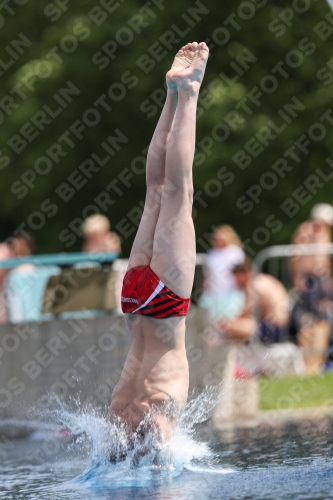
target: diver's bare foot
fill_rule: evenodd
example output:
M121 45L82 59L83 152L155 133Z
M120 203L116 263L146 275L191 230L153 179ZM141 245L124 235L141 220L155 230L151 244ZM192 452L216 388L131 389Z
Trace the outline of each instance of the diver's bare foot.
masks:
M172 91L176 91L177 93L177 88L176 84L172 80L172 76L178 71L188 68L193 60L196 54L197 42L192 42L194 43L189 43L184 46L179 50L174 59L171 69L167 72L166 77L166 81L168 88Z
M181 49L176 56L172 66L166 77L168 87L171 91L188 90L198 92L202 82L209 54L209 49L205 42L198 43L194 42L188 44Z

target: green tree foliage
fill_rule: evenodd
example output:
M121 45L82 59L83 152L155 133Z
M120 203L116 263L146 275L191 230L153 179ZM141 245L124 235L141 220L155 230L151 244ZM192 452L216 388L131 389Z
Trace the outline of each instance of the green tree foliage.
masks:
M211 0L186 0L182 2L117 0L94 2L90 0L60 0L48 4L34 0L18 2L11 0L2 6L0 22L1 30L1 139L0 152L1 193L0 234L2 240L21 225L36 235L39 253L78 250L82 243L78 229L82 218L98 209L110 218L113 227L123 238L124 255L128 255L135 233L145 195L144 157L163 102L165 91L164 74L170 66L175 52L187 41L209 40L211 55L199 103L196 154L194 164L195 193L194 215L199 251L205 251L212 226L221 223L232 224L249 247L250 253L272 244L288 243L297 224L307 218L312 205L318 202L332 202L332 164L326 161L330 157L333 137L332 85L333 65L330 45L333 37L333 20L325 0L299 0L280 2L261 0L222 3ZM104 166L97 165L108 156Z

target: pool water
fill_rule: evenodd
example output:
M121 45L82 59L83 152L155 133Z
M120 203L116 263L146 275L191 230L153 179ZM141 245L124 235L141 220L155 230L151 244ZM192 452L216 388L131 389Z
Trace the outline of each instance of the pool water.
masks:
M333 498L333 420L328 418L270 425L260 425L252 428L227 430L214 430L200 418L184 420L177 430L170 451L160 460L156 462L156 450L152 456L134 461L133 456L114 465L108 462L106 450L109 445L102 419L92 414L76 415L66 412L63 421L76 431L85 428L91 437L83 434L73 440L64 433L50 432L49 424L44 430L43 425L28 438L20 440L0 439L0 498L11 499L63 499L70 500L101 499L125 499L129 498L171 500L196 499L268 500L293 499L329 500Z

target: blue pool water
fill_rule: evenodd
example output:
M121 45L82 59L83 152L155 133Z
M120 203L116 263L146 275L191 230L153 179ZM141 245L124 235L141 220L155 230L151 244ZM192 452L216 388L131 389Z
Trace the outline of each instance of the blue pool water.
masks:
M161 454L152 444L152 453L136 456L137 449L131 450L126 460L113 465L107 459L111 438L120 443L123 438L120 430L110 432L102 417L89 412L73 414L63 409L52 419L67 425L75 433L87 432L72 440L64 433L50 432L50 423L37 425L35 431L27 438L19 440L0 440L0 498L17 500L36 499L82 500L89 499L125 499L129 498L171 500L194 499L267 500L294 499L328 500L333 498L333 419L310 420L272 425L261 425L247 429L213 430L206 421L205 403L188 409L175 433L170 449Z

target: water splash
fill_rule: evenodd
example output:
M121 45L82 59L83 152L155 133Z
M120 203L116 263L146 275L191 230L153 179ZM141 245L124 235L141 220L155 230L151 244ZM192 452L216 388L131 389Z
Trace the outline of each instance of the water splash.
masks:
M93 409L81 410L73 413L62 403L58 401L59 408L51 412L54 422L68 427L74 436L80 436L84 439L90 439L92 446L92 458L88 467L81 475L70 481L63 484L61 488L99 487L110 488L122 486L142 486L148 483L165 482L179 475L185 467L188 471L195 471L202 461L206 462L213 458L213 454L207 443L198 440L196 426L209 418L215 406L220 389L219 387L210 387L203 391L199 396L191 398L176 426L172 440L167 446L162 447L156 432L152 429L143 435L137 432L130 442L124 424L107 422L103 416ZM110 463L110 456L114 458Z

